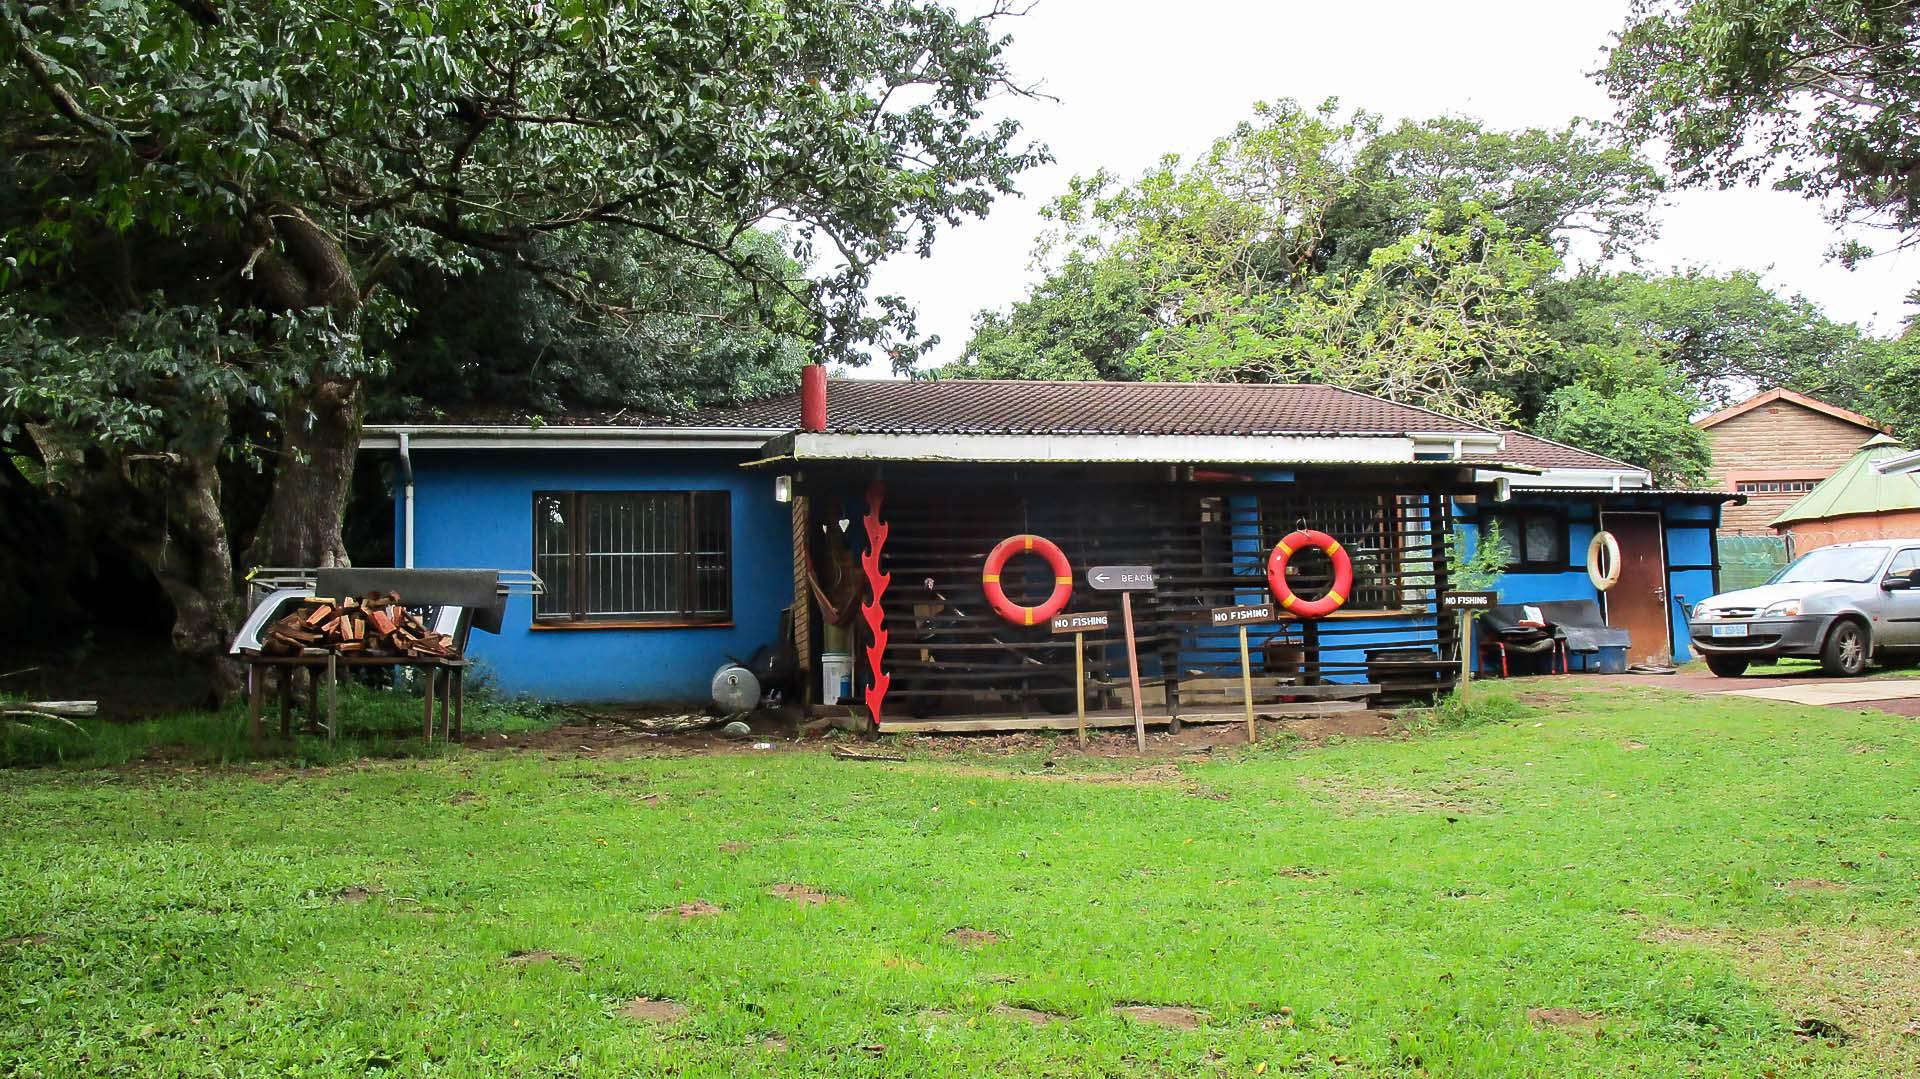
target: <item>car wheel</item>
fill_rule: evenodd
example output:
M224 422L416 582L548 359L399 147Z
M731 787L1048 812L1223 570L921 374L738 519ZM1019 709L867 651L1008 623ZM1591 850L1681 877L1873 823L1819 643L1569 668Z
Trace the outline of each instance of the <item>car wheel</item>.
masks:
M1749 661L1746 657L1718 655L1713 655L1706 658L1707 667L1716 677L1733 678L1741 676L1749 667Z
M1824 673L1834 676L1851 677L1860 674L1866 667L1869 651L1869 639L1866 631L1859 623L1850 620L1837 623L1830 632L1820 657Z

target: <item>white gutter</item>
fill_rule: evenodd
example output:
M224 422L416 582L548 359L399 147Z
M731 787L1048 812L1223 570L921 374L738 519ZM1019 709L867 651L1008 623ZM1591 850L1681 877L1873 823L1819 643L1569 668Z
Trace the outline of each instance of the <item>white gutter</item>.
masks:
M1648 488L1652 486L1651 474L1643 469L1613 469L1546 467L1512 481L1515 488L1577 489L1618 492ZM1484 482L1491 482L1494 472L1483 470L1481 476Z
M422 425L366 424L360 445L363 450L399 449L401 437L408 438L412 448L424 450L532 448L563 449L757 449L769 439L786 432L786 428L630 426Z
M1490 431L1478 434L1412 432L1405 436L1412 440L1417 451L1425 453L1442 452L1457 460L1471 457L1496 458L1505 450L1505 436L1499 433Z
M404 480L403 547L403 568L414 568L415 504L415 488L408 432L399 432L398 437L398 448Z
M1890 475L1901 474L1910 474L1920 471L1920 451L1915 451L1873 463L1871 467L1878 473Z

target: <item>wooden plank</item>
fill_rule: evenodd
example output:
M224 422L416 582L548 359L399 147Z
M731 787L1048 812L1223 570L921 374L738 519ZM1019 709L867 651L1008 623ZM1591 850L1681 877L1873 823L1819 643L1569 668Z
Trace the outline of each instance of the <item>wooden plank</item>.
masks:
M1382 685L1371 683L1324 683L1312 685L1295 685L1255 686L1253 692L1255 701L1277 697L1317 700L1358 700L1373 696L1381 691ZM1182 681L1182 696L1206 699L1225 696L1240 700L1240 693L1237 687L1206 685L1196 687L1192 681Z
M885 734L956 733L1033 730L1074 730L1079 721L1076 715L1061 716L1001 714L919 720L886 721L879 731ZM1259 718L1273 720L1301 718L1370 711L1364 703L1349 701L1322 701L1257 708ZM1131 711L1102 710L1086 713L1087 728L1125 729L1135 725ZM1225 711L1181 712L1181 723L1236 723L1244 721L1243 711L1234 709ZM1171 716L1147 714L1143 721L1150 726L1166 726Z

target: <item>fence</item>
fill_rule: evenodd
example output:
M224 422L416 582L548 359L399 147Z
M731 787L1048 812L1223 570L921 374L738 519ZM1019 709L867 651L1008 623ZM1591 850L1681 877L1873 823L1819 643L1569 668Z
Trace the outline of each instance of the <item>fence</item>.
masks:
M1748 534L1720 533L1717 537L1720 565L1719 589L1724 592L1753 587L1763 584L1790 560L1785 538L1776 534Z

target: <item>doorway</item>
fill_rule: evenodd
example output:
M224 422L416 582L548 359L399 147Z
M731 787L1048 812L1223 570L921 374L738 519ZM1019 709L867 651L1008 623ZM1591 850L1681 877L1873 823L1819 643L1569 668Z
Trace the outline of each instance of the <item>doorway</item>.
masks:
M1673 663L1662 520L1657 513L1633 512L1603 513L1600 526L1614 535L1621 551L1619 580L1605 595L1606 622L1610 627L1627 630L1630 636L1629 663L1668 666Z

